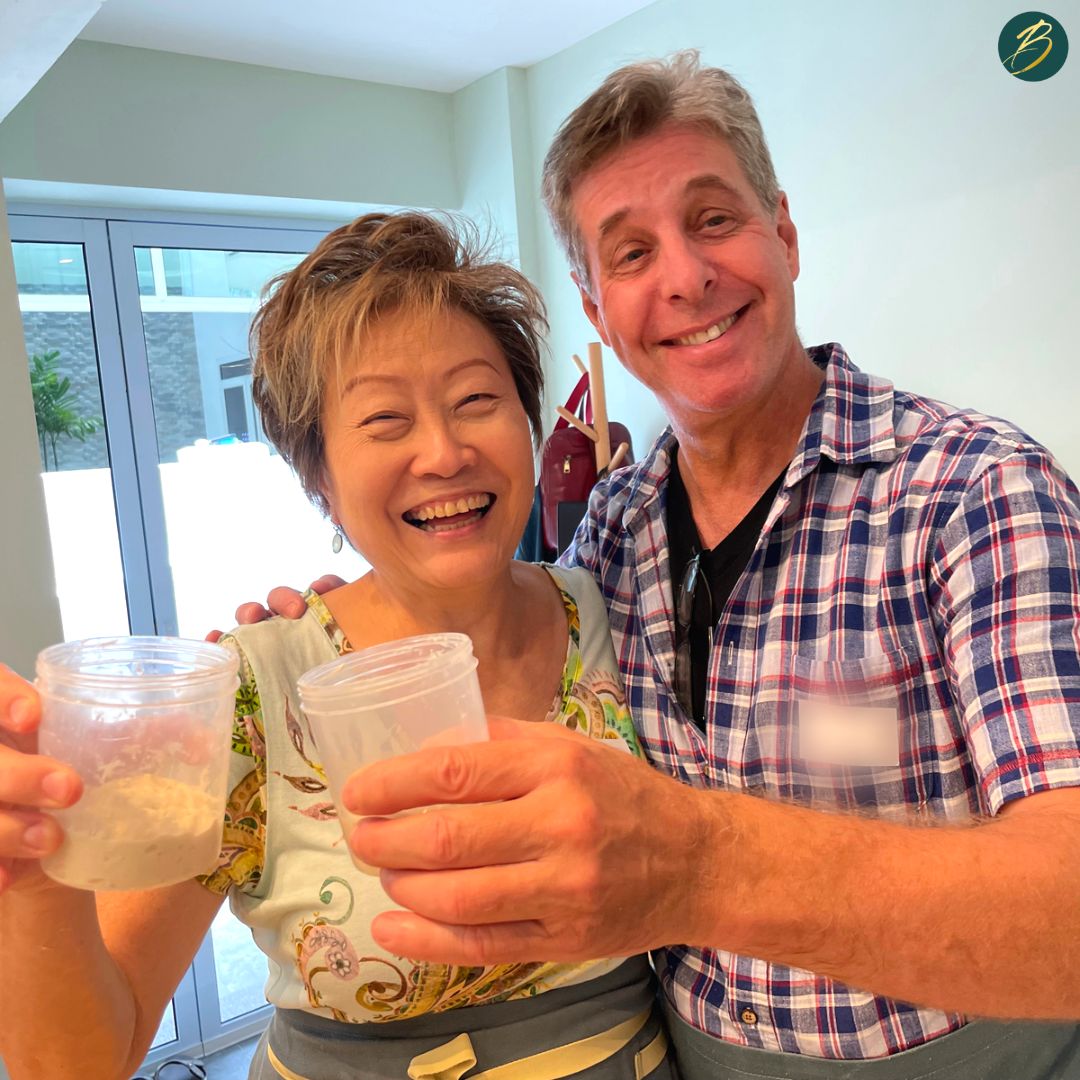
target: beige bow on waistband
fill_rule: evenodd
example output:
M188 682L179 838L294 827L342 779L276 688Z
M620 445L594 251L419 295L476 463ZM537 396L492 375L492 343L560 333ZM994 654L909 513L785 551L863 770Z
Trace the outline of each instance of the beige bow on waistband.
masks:
M410 1080L459 1080L469 1070L477 1064L477 1058L468 1034L461 1034L452 1040L434 1049L414 1057L408 1067L407 1074Z

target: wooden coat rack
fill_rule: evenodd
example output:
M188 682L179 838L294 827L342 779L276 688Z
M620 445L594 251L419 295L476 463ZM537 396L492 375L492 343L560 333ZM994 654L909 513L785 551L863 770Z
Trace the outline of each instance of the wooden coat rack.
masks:
M588 345L589 364L587 368L578 355L574 354L572 358L581 375L588 374L590 395L594 420L591 426L562 406L555 407L558 415L589 438L593 442L596 464L597 478L602 479L622 463L629 451L629 444L623 441L612 453L610 440L602 359L602 347L600 342L593 342Z

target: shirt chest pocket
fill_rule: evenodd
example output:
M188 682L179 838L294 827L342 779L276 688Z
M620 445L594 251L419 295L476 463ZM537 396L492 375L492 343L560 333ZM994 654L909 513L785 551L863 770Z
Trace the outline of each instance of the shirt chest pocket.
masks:
M795 655L777 679L772 702L762 702L763 735L775 763L776 794L819 809L859 809L882 817L901 818L925 806L932 781L922 765L932 743L932 722L925 709L919 707L924 679L920 662L900 653L870 655L853 659L825 659ZM767 767L760 775L769 788Z

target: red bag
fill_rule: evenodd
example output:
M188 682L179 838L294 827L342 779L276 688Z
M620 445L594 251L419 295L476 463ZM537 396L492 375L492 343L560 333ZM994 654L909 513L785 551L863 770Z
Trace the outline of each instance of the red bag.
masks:
M561 416L543 446L540 475L542 533L545 547L558 552L558 509L560 503L586 502L597 480L595 443ZM582 375L567 401L564 408L590 426L594 423L589 393L589 377L587 373ZM624 425L610 422L608 435L612 454L623 441L632 447L630 433ZM632 450L623 459L621 464L633 464Z

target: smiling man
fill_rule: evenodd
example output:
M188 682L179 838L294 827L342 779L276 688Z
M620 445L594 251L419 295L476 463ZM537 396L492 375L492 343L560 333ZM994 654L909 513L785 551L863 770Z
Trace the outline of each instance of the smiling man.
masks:
M361 822L350 842L404 908L375 920L375 939L398 954L469 964L535 959L568 960L654 949L683 1077L1019 1079L1080 1076L1080 911L1076 883L1080 845L1080 494L1045 449L1009 423L927 400L860 371L837 344L805 348L796 334L793 284L799 271L798 238L751 100L733 77L686 54L619 69L564 122L545 161L544 195L590 320L627 369L661 400L671 424L642 462L599 484L566 562L588 566L603 588L631 708L652 767L549 727L496 722L491 744L429 752L370 768L345 797L358 814L380 816L419 806L454 803L424 815Z

